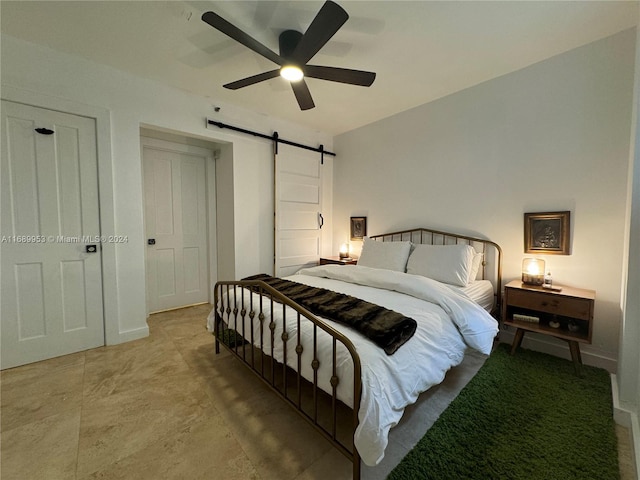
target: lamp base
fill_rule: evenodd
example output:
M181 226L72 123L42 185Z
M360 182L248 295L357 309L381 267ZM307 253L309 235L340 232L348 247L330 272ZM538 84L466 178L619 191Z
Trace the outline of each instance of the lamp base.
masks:
M522 273L522 283L529 285L538 286L542 286L544 282L544 276L542 275L531 275L533 274Z

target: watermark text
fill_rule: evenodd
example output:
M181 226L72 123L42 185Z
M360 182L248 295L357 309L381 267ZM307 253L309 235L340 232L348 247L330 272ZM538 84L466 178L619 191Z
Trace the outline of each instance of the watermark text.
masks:
M0 238L0 243L7 244L44 244L48 243L57 244L74 244L103 243L128 243L129 240L127 235L88 235L76 236L54 235L2 235Z

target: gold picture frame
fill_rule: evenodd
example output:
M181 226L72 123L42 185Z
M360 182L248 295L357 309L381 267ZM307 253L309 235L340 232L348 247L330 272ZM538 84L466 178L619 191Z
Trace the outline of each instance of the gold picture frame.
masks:
M362 240L367 235L366 226L366 217L350 217L350 240Z
M561 212L550 212L528 213L524 213L524 247L525 253L555 254L564 255L570 255L570 211L563 211Z

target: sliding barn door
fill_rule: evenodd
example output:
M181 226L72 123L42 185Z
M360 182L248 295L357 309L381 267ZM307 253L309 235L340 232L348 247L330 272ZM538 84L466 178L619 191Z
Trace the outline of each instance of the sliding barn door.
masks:
M321 230L324 220L322 209L322 166L320 153L279 143L275 161L275 276L284 276L292 274L301 268L316 265L320 256L322 244Z

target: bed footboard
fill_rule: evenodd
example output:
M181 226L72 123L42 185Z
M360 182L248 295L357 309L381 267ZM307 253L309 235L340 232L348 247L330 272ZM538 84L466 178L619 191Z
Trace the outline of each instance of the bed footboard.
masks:
M358 421L361 393L361 362L352 342L333 327L260 280L217 282L214 289L215 321L214 325L215 351L219 353L221 344L239 359L324 436L343 454L353 462L353 479L360 479L360 458L353 440Z

